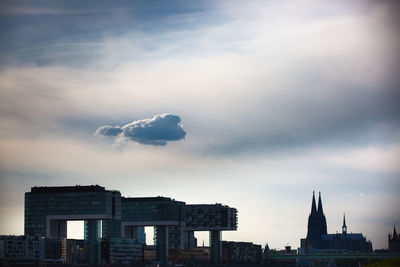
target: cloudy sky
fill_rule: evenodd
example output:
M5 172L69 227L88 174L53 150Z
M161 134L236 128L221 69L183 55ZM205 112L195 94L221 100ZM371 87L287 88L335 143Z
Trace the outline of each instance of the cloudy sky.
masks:
M361 232L378 248L387 247L387 235L395 224L400 229L400 88L399 2L393 1L282 1L123 1L39 1L32 5L30 1L1 1L0 9L0 234L23 234L23 195L31 186L50 185L100 184L108 189L116 189L126 196L167 196L190 203L221 203L238 208L239 231L223 233L223 240L250 241L277 249L289 244L296 249L305 235L313 190L321 191L329 232L341 231L342 216L345 212L349 232ZM208 243L207 233L198 233L199 241Z

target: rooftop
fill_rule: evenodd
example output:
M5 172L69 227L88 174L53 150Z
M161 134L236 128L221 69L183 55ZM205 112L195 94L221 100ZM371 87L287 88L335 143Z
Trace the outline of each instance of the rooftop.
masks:
M185 202L179 201L174 200L176 199L172 199L168 197L156 196L158 197L122 197L122 201L125 202L156 202L165 201L172 202L183 203Z
M336 234L330 234L322 235L322 240L328 240L341 239L358 240L363 240L365 239L363 235L361 233L357 233L343 234L338 233Z
M31 193L56 193L77 192L104 192L105 188L98 185L94 185L86 186L77 185L75 186L61 186L49 187L45 186L39 187L32 187L31 189Z

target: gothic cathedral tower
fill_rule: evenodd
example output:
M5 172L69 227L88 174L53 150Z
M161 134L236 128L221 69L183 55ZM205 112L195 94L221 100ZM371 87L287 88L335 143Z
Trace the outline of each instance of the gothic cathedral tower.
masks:
M322 202L321 197L321 193L319 192L318 206L318 210L316 207L315 194L314 190L313 192L312 204L311 211L308 221L308 225L307 240L315 247L317 247L321 240L321 236L325 234L327 234L327 229L326 218L323 212Z
M321 192L319 192L318 209L317 211L319 223L319 231L320 235L326 235L327 233L327 227L326 218L323 212L321 196Z

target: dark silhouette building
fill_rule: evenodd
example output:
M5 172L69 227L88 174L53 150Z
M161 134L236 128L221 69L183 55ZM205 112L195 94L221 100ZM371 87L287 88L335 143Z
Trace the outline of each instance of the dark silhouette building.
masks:
M306 238L309 243L314 245L314 246L320 242L321 238L322 235L326 235L327 233L327 227L325 215L324 216L322 205L321 194L319 193L318 205L318 209L316 208L315 195L314 190L313 192L312 205L311 212L308 219L308 225L307 238Z
M262 249L261 245L257 245L250 242L242 242L226 241L222 241L222 258L224 263L261 263L262 259Z
M400 253L400 235L398 234L397 234L395 226L394 225L392 233L388 235L388 243L389 251L392 253Z
M222 255L222 231L235 231L237 227L237 209L221 204L191 204L164 197L124 198L117 190L108 190L98 185L86 186L31 187L31 192L25 192L25 236L34 237L45 237L49 239L67 239L67 221L76 220L84 220L84 245L85 263L97 264L101 261L123 263L135 260L139 257L130 258L121 256L138 250L139 245L126 239L140 239L140 233L139 229L145 226L154 226L154 230L156 254L157 260L163 264L168 263L168 252L170 248L190 249L195 247L197 242L194 236L194 231L208 231L210 235L210 260L214 263L220 263ZM108 256L102 259L101 255L102 249ZM101 236L106 240L101 240ZM119 250L121 255L117 255Z
M315 194L313 191L311 212L309 216L308 225L307 237L300 240L302 253L311 253L323 250L326 252L344 252L348 251L367 252L372 252L372 245L370 241L367 241L365 237L360 233L347 233L347 228L345 216L343 218L342 233L330 234L327 233L327 229L326 218L323 211L321 196L319 192L318 207L316 207Z

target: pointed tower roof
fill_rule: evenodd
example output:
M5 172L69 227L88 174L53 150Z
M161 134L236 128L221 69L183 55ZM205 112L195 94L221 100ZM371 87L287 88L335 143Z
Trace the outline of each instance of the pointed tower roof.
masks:
M321 192L319 192L318 209L317 214L319 222L318 220L318 222L319 230L320 234L327 234L327 228L326 219L324 214L322 205Z
M311 241L314 241L319 238L318 227L318 218L316 206L315 197L315 192L313 191L312 203L311 212L308 218L307 235L307 239Z
M392 239L393 239L397 237L397 233L396 230L395 225L394 225L392 233Z
M345 218L345 213L343 217L342 233L343 234L347 234L347 228Z
M323 213L322 203L321 196L321 192L319 192L318 208L318 213L322 215Z
M343 219L343 223L342 227L347 227L346 224L345 218L345 214L344 213Z
M312 203L311 214L312 215L317 213L316 205L315 196L315 192L313 191Z

